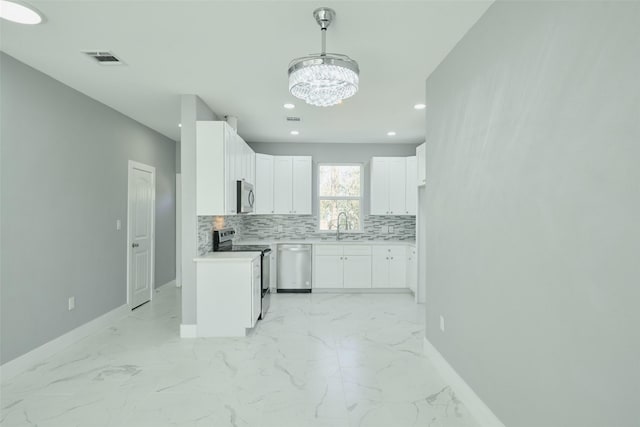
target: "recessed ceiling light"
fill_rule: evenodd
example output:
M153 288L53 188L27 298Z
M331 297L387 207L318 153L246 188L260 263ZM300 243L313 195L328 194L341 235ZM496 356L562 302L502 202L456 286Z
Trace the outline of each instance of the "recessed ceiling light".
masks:
M396 132L394 131L391 131L387 132L387 135L390 136L395 136L396 134Z
M179 122L178 127L181 128L182 126L181 122L180 124Z
M43 15L41 14L32 7L20 2L4 0L0 0L0 18L17 23L31 25L40 24L43 20Z
M286 109L294 109L295 107L295 105L291 103L287 103L282 106Z
M299 135L299 131L295 130L293 130L289 132L291 133L289 134L294 135Z
M422 110L426 108L426 105L421 103L419 103L414 105L414 109L418 110Z

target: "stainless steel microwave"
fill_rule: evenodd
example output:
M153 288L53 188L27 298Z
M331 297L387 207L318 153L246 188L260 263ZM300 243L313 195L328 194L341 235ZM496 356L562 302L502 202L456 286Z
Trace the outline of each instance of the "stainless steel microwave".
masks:
M242 181L237 181L237 213L249 213L254 211L255 195L254 190L254 186L248 182Z

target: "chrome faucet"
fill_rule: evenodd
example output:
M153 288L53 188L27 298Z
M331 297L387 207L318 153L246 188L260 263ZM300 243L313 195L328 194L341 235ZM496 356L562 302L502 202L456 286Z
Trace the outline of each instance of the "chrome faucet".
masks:
M339 213L337 219L337 227L336 240L340 240L340 217L344 215L345 221L345 228L348 229L348 218L346 212L343 211Z

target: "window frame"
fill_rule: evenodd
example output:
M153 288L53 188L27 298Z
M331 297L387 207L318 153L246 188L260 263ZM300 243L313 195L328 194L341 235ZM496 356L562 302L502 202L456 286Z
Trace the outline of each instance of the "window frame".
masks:
M320 229L320 225L321 219L320 214L321 204L321 200L359 200L359 222L360 228L356 230L341 230L341 233L348 233L359 234L364 233L363 225L364 199L364 163L352 162L323 162L317 164L316 185L318 213L317 230L320 233L326 233L335 234L338 230L324 230ZM323 166L358 166L360 169L360 196L321 196L320 189L320 168Z

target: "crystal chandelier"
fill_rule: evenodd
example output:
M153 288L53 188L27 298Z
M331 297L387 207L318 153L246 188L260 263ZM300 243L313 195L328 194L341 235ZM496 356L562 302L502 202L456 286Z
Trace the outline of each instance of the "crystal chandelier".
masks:
M352 96L358 91L359 77L359 68L357 62L345 55L326 53L326 31L335 16L335 10L323 7L315 10L313 14L321 29L322 41L322 53L294 59L289 65L288 71L289 79L289 90L292 95L303 100L308 104L325 107L335 105Z

